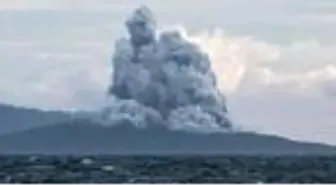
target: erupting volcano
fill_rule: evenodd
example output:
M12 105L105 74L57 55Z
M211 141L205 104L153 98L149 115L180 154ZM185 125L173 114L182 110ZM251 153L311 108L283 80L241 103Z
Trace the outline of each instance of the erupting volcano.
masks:
M156 22L151 11L146 7L137 8L126 22L126 26L130 37L122 38L116 42L115 51L112 62L113 71L110 87L108 91L108 102L101 113L100 109L98 115L89 113L77 114L80 119L72 118L52 124L45 124L39 127L15 132L0 136L0 153L5 154L130 154L165 154L259 154L295 154L334 155L336 151L335 147L322 144L317 144L292 141L284 138L236 130L232 133L233 126L229 119L225 99L218 87L209 56L196 44L192 42L184 35L178 31L171 31L159 32L156 28ZM13 108L3 108L1 113L6 116L0 121L7 122L10 116L17 118L32 115L34 119L25 119L21 123L32 122L46 113L35 111L26 111L22 113ZM57 117L68 117L57 114Z

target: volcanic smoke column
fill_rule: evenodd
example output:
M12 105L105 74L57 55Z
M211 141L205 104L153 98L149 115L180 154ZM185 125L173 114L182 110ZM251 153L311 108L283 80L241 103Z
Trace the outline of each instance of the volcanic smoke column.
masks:
M151 11L146 7L137 8L126 22L126 26L131 38L123 38L116 42L115 52L113 58L113 72L112 84L109 90L109 95L113 100L105 110L105 114L112 123L123 123L126 121L143 128L149 124L162 124L172 129L183 129L191 131L223 131L230 130L232 126L230 121L226 118L227 111L224 97L217 87L215 76L211 69L211 64L208 55L203 52L197 45L189 41L185 38L177 31L170 31L157 34L156 27L156 22Z

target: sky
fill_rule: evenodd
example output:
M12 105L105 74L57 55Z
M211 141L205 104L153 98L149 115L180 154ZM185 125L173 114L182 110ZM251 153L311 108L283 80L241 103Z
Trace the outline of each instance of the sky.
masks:
M105 102L106 90L110 83L111 61L115 40L126 34L123 23L132 10L140 5L147 5L154 13L161 29L174 28L184 30L190 39L200 44L203 49L208 52L212 60L212 68L216 73L220 88L227 98L229 115L236 125L244 129L284 136L292 139L336 144L336 35L336 2L332 0L209 0L196 2L189 0L173 0L169 1L149 0L137 1L131 0L0 0L0 7L0 102L21 106L45 109L97 109Z

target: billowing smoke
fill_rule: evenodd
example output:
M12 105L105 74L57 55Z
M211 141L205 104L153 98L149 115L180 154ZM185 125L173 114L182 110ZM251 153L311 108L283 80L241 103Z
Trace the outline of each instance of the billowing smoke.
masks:
M225 99L218 88L215 75L211 68L211 63L207 54L202 51L198 45L188 40L179 31L169 31L158 33L156 29L156 22L151 11L146 7L140 7L134 11L130 18L126 21L126 25L130 38L123 38L116 42L115 51L112 64L114 69L112 80L108 95L110 100L104 112L104 116L110 122L114 124L128 122L140 127L145 127L149 124L161 124L173 129L180 129L196 131L226 131L231 129L232 125L227 116L227 111Z

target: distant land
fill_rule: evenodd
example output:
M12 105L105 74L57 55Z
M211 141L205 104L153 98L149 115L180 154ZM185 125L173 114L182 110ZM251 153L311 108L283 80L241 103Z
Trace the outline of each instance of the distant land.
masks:
M218 133L206 134L195 133L183 131L172 131L164 127L157 126L153 126L146 128L136 128L132 125L127 123L116 126L106 126L100 125L85 119L70 120L70 116L65 113L59 112L48 112L2 105L0 107L0 127L3 129L0 138L0 154L76 154L80 155L89 154L158 154L162 155L177 154L247 154L284 155L292 154L299 155L329 155L336 154L336 147L323 144L299 142L280 137L253 133L234 132L222 134Z
M38 109L18 107L12 105L4 104L0 104L0 134L4 134L30 129L32 128L45 126L53 124L70 120L70 114L65 112L57 111L43 111Z

